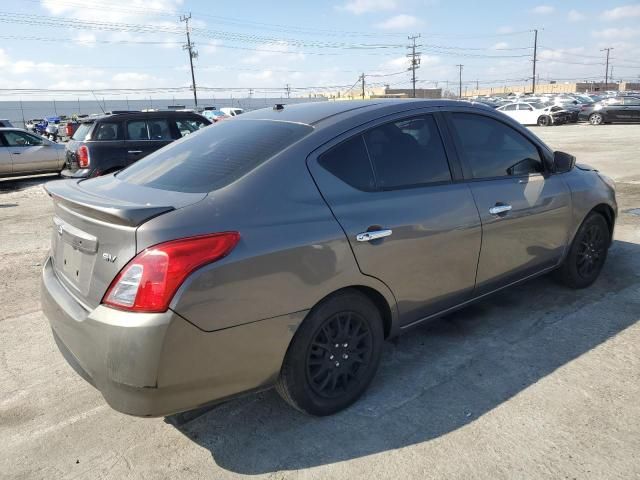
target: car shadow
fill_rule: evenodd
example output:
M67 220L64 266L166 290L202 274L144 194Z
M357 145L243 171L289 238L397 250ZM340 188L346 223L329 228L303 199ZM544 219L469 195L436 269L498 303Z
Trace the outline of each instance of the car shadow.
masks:
M45 174L47 175L42 175L26 177L17 177L4 179L0 178L0 194L4 193L21 191L28 188L46 183L49 181L59 179L58 174Z
M474 305L415 329L386 344L380 369L367 393L350 408L331 417L315 418L300 413L285 404L273 390L229 401L176 428L197 444L209 450L216 464L232 472L255 475L285 470L295 470L354 459L427 441L464 427L574 359L593 349L636 322L640 311L636 288L640 280L640 259L640 245L616 240L610 251L608 261L598 281L589 289L574 291L558 285L548 276L511 288Z

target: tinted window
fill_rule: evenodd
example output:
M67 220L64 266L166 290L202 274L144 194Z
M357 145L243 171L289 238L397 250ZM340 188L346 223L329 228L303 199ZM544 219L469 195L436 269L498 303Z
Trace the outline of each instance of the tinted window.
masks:
M8 146L16 147L37 146L44 144L42 138L23 132L17 131L5 131L4 135Z
M518 107L519 110L522 111L532 111L533 109L530 105L526 104L519 104Z
M93 123L81 123L76 130L73 135L72 139L78 141L84 141L86 138L93 125Z
M640 98L630 97L624 99L624 105L640 105Z
M198 130L203 127L209 125L203 121L193 118L184 118L182 119L176 119L176 126L181 138Z
M342 143L323 155L319 159L319 164L341 180L355 188L366 191L371 191L375 189L375 184L370 162L367 153L362 136L359 135Z
M451 176L445 152L435 121L432 116L429 115L386 124L366 132L364 136L375 174L377 186L383 189L389 189L421 185L430 183L451 181Z
M531 173L542 172L542 164L538 150L526 137L510 127L494 119L480 115L461 113L453 113L452 118L455 132L461 155L472 172L473 178L484 178L527 175Z
M118 174L118 178L129 183L167 190L187 192L208 192L224 187L257 167L310 132L313 127L295 123L258 120L235 120L227 122L222 122L201 130L167 146L143 158Z
M504 107L505 112L506 111L515 111L517 107L517 105L515 104L511 104Z
M172 140L169 128L168 120L158 120L136 121L128 122L127 126L128 140Z
M109 122L101 122L96 125L95 130L93 134L93 140L97 141L122 140L121 126L119 123Z

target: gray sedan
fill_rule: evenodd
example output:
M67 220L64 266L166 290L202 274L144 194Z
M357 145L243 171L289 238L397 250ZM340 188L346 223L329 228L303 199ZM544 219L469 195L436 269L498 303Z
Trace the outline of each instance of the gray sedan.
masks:
M515 121L488 107L455 101L379 100L304 104L259 110L213 125L167 146L118 173L94 179L50 182L46 187L54 203L52 246L42 274L42 304L61 352L77 372L99 389L108 403L120 412L141 416L165 415L275 385L285 400L295 408L313 415L329 415L352 404L365 390L376 372L384 340L512 285L551 271L568 287L585 288L596 280L605 262L617 215L614 182L598 172L580 165L567 153L555 152Z
M58 173L62 170L64 163L64 146L24 130L15 128L0 128L0 177L6 177L45 173Z

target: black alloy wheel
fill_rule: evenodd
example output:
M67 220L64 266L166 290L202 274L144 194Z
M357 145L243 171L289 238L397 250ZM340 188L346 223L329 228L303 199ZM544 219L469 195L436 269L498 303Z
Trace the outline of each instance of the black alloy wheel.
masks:
M549 116L544 115L538 118L538 125L541 126L548 126L551 124L551 120Z
M565 260L556 273L557 278L566 285L572 288L584 288L590 286L598 277L607 257L611 234L608 223L600 213L591 212L582 223L575 236Z
M362 316L356 312L347 311L338 313L328 319L322 324L309 348L306 363L307 380L312 390L321 397L332 398L347 394L359 385L361 378L365 374L372 357L373 341L371 330Z
M380 361L384 336L382 317L379 308L366 296L357 289L345 289L329 296L313 308L298 328L287 351L276 386L277 391L287 403L304 413L321 416L333 414L347 407L357 400L367 388L376 373Z

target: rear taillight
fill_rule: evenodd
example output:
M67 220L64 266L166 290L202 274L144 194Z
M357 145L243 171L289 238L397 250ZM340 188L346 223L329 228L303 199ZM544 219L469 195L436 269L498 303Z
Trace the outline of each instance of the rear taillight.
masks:
M176 291L187 277L198 268L221 259L230 253L238 243L240 236L238 232L224 232L176 240L156 245L146 249L130 261L120 272L112 282L103 299L104 304L121 309L140 312L162 312L166 311Z
M73 127L71 123L67 123L65 127L65 132L67 137L71 137L73 134Z
M80 168L86 168L88 167L90 162L89 155L88 147L85 145L83 145L78 148L76 154L78 162Z

